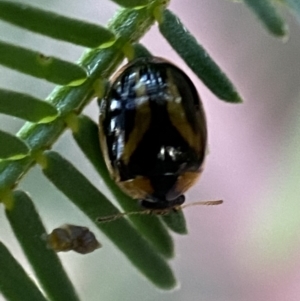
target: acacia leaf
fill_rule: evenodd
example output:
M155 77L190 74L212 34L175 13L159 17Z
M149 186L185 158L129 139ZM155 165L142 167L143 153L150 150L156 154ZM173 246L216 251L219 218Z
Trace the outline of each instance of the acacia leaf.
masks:
M67 300L72 301L80 301L56 253L52 249L48 249L46 243L41 237L47 232L41 220L39 215L34 206L30 197L24 191L16 191L13 193L14 199L14 203L11 209L6 209L6 215L15 234L36 274L39 281L50 300L55 301L63 301Z
M29 153L29 149L27 145L19 138L9 133L0 130L0 159L18 160L24 158Z
M298 21L300 21L300 1L298 0L285 0L285 3L290 9L298 18Z
M184 26L181 22L173 13L166 9L163 13L163 19L159 26L160 31L169 43L193 71L214 94L221 99L227 101L227 102L238 103L242 101L240 96L231 82L225 74L213 60L206 51L197 41Z
M137 7L144 6L150 3L152 1L150 0L111 0L121 6L125 7L129 7L132 8Z
M2 294L6 297L7 301L47 301L41 292L24 270L22 267L11 254L4 244L0 241L0 267L1 265L0 274L0 290Z
M134 58L141 58L145 57L148 58L153 56L150 52L146 47L139 43L137 43L133 45L134 53Z
M163 221L168 227L170 229L175 233L183 235L188 233L186 223L186 221L182 210L178 210L180 211L172 212L172 211L165 215L162 215L161 218Z
M283 37L287 35L288 31L288 27L277 11L275 6L272 1L268 0L244 0L244 1L249 7L257 16L270 33L271 33L276 36Z
M8 90L0 89L0 113L9 115L17 117L31 122L40 123L45 123L53 121L58 115L58 112L54 106L49 103L29 95Z
M14 45L1 41L0 42L0 64L23 73L55 83L59 85L70 85L72 86L81 84L87 77L86 71L81 67L75 64L50 56L45 55L39 52L22 47Z
M113 33L106 28L98 25L67 17L51 12L39 9L19 2L9 1L0 1L0 19L21 27L22 29L26 29L56 39L92 48L97 47L105 43L112 42L115 38Z

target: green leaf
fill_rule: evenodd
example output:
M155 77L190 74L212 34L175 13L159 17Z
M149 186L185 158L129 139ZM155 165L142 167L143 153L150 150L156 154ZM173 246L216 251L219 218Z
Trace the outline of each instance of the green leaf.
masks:
M0 159L18 160L24 158L29 153L29 149L28 147L22 140L15 136L4 131L0 130Z
M39 281L50 300L55 301L80 301L68 277L65 272L61 263L56 254L53 250L47 248L46 243L42 238L42 235L46 233L46 231L34 206L29 196L22 191L14 191L14 203L12 209L6 211L6 215L14 232L26 255L29 261L32 266Z
M69 162L56 153L47 150L44 154L47 162L43 170L48 179L72 201L77 206L105 233L124 254L138 270L157 286L163 289L169 289L174 287L176 283L174 276L170 268L166 262L161 256L157 254L147 241L140 236L138 232L134 229L126 219L122 218L113 222L107 223L96 223L97 217L104 216L118 213L118 210L108 201L106 197L102 194Z
M142 58L144 57L149 58L153 56L142 44L138 43L137 43L133 45L134 51L134 58Z
M0 290L5 297L9 301L47 301L40 291L29 276L25 272L22 267L9 252L2 242L0 242L0 267L1 265L0 274Z
M93 165L105 183L106 184L122 207L126 212L139 211L143 210L138 205L137 200L134 200L123 193L116 185L109 175L100 149L98 133L98 125L86 116L80 116L78 120L77 132L73 132L73 136L80 148ZM162 224L157 216L151 215L130 215L129 218L144 237L152 243L161 254L168 258L172 257L174 253L174 248L172 239L168 232Z
M55 83L61 85L80 85L87 77L87 72L81 67L72 63L53 57L21 47L6 43L7 42L0 41L0 64L23 73Z
M244 0L245 2L253 11L269 31L271 33L276 36L282 37L288 34L288 29L287 25L278 13L275 7L272 2L273 1L267 0Z
M172 212L172 211L165 215L162 215L161 218L168 227L170 229L174 232L178 234L186 234L188 233L186 223L186 221L182 210L178 210L180 211Z
M111 0L121 6L126 7L130 7L132 8L137 7L144 6L150 3L153 0Z
M29 95L7 90L0 89L0 113L1 113L13 116L33 122L40 123L45 123L53 121L58 115L58 112L54 106L44 101Z
M8 187L11 187L12 183L14 183L19 180L24 173L24 170L29 169L32 165L32 158L29 156L22 159L15 161L5 161L7 160L1 161L0 159L0 191L8 189Z
M36 124L26 123L22 128L18 135L22 140L24 140L33 152L40 149L49 148L56 140L58 136L62 133L65 128L65 123L60 117L53 122L45 124ZM3 189L14 186L17 181L31 168L35 162L33 156L29 156L17 161L0 161L0 190Z
M298 18L299 22L300 20L300 1L298 0L285 0L285 3L290 9Z
M163 20L159 27L160 31L170 44L177 52L194 72L213 93L220 98L228 102L237 103L242 102L241 98L233 85L227 77L218 66L210 57L206 51L196 40L173 13L166 9L163 14Z
M22 3L10 1L0 1L0 19L1 19L28 30L42 34L53 38L88 47L93 48L97 47L104 43L111 42L114 40L114 34L107 29L101 26L74 19L70 18L47 11L42 10Z

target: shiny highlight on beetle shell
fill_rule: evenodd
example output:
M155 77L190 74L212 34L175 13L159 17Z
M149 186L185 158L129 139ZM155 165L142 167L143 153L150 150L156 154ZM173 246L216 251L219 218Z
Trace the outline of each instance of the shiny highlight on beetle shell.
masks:
M200 99L194 85L185 73L169 62L160 58L140 58L124 66L114 77L106 96L102 101L100 107L100 138L101 148L109 171L111 176L123 191L132 197L141 201L143 207L151 209L165 209L180 205L184 202L184 193L195 183L202 171L207 145L207 132L205 116Z

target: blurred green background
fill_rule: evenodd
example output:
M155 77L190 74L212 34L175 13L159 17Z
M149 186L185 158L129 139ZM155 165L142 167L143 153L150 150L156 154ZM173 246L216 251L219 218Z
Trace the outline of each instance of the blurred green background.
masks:
M202 98L207 115L209 134L209 153L202 179L187 193L187 202L215 199L223 199L226 203L217 207L195 207L185 211L190 235L185 236L173 235L176 246L176 256L171 262L180 284L174 291L166 292L157 290L139 274L103 234L97 231L90 221L44 178L37 166L22 181L20 186L31 194L49 231L65 223L73 223L90 227L101 241L103 248L87 256L70 253L59 255L63 262L83 301L109 300L216 301L238 301L281 300L298 301L300 293L299 283L300 277L300 112L300 26L292 16L282 12L290 27L289 40L282 41L270 36L244 4L223 0L192 0L188 1L172 0L170 7L233 81L245 100L244 104L232 105L218 100L192 73L166 42L155 25L142 41L153 54L169 59L182 68L192 78ZM106 0L92 1L53 0L49 1L27 0L22 1L69 16L104 24L113 16L118 6ZM1 39L73 61L77 60L84 49L80 47L42 37L0 22L0 33ZM28 93L44 99L55 86L49 83L0 67L0 87ZM92 182L109 195L98 176L72 139L67 131L54 147L83 171ZM22 252L7 223L2 209L0 213L0 239L14 251L14 255L23 263L31 276L32 272ZM0 115L0 127L15 134L22 125L21 121ZM84 112L97 121L98 106L93 102Z

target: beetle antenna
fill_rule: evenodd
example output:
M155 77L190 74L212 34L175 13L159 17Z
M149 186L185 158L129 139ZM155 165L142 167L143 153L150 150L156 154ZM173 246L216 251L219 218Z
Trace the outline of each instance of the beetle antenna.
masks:
M144 210L137 211L125 212L121 212L116 214L104 216L103 217L99 217L95 220L99 223L104 223L113 221L125 216L134 215L148 215L152 214L153 210L146 209Z
M179 209L184 209L188 207L201 205L210 206L215 205L219 205L223 203L223 200L212 200L210 201L202 201L194 202L190 204L187 204L179 206ZM176 207L175 208L176 210Z
M103 216L104 217L99 217L95 220L99 223L105 223L109 222L114 221L122 217L132 215L152 215L150 214L162 215L166 214L173 210L177 211L193 206L205 205L206 206L219 205L223 203L223 200L214 200L210 201L203 201L195 202L190 204L180 205L175 206L165 209L146 209L138 211L124 212L119 213L111 215Z

